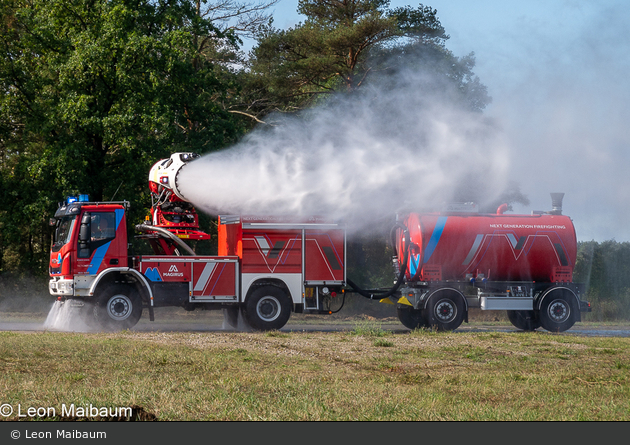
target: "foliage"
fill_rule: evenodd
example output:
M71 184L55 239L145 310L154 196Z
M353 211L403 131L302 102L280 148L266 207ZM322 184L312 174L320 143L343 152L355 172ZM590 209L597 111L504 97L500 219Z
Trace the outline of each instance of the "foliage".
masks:
M421 5L417 8L405 7L389 9L389 0L337 0L333 1L299 0L298 11L306 16L306 21L288 30L279 30L270 26L262 27L258 35L258 44L251 53L250 64L251 72L246 89L252 96L248 98L251 108L262 116L274 110L293 111L318 103L322 97L334 92L353 92L360 88L370 77L390 75L402 67L425 69L451 84L468 100L470 108L480 110L490 101L486 89L473 74L474 53L460 59L445 48L444 43L449 38L441 24L434 9Z
M0 63L0 183L4 192L0 198L0 270L27 268L35 270L45 270L50 237L48 219L65 196L77 193L88 193L93 201L129 199L132 203L131 219L140 222L149 203L146 179L152 164L176 151L205 152L218 149L236 140L245 128L241 118L228 112L226 106L235 77L228 67L229 51L237 46L233 33L223 32L201 16L196 4L190 1L96 0L34 0L28 3L15 0L3 0L0 4L0 43L5 54ZM224 59L212 58L202 42L214 41L212 55L227 54Z
M589 320L625 320L630 319L630 242L618 242L613 239L600 243L593 241L578 243L578 252L574 274L574 281L585 283L586 287L587 299L593 304L594 308Z

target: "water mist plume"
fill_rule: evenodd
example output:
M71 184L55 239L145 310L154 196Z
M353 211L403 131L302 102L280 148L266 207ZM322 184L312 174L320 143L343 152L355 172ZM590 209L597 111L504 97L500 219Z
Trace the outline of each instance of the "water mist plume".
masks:
M46 330L72 332L91 332L96 331L96 329L87 325L82 319L80 307L76 307L67 302L63 303L59 301L55 301L50 310L44 323L43 328Z
M345 221L352 227L360 228L374 219L393 214L401 205L421 209L451 201L494 199L504 189L507 173L507 154L498 129L480 113L468 111L440 89L440 84L419 73L406 72L389 79L387 85L375 85L351 96L339 96L299 117L285 117L279 126L255 129L240 143L229 149L209 154L189 164L182 170L178 183L185 197L200 209L211 214L319 215Z

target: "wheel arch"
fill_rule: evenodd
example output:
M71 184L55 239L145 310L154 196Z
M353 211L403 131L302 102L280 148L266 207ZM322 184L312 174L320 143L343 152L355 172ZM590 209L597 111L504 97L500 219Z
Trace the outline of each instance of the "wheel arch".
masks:
M94 296L97 291L106 287L114 283L122 283L133 286L138 292L142 300L149 306L153 306L153 294L150 286L146 278L141 273L134 269L126 268L109 268L100 273L92 283L89 292L90 296Z
M552 286L548 288L543 291L535 302L534 307L535 310L540 311L542 305L545 300L551 298L558 293L563 296L567 296L569 301L571 302L571 306L575 315L574 316L575 321L577 322L581 321L580 303L580 299L578 295L569 287L560 285L561 286Z
M423 311L427 309L428 303L434 295L444 292L450 292L455 294L459 296L463 302L464 306L464 309L467 315L468 309L468 302L464 294L459 290L455 288L451 287L442 287L429 291L423 301L422 307Z
M248 288L246 292L244 302L250 297L255 290L261 287L266 286L273 286L278 288L285 292L289 298L293 303L293 297L291 293L290 289L286 282L281 279L277 278L261 278L252 282ZM293 310L294 308L294 304L292 304Z

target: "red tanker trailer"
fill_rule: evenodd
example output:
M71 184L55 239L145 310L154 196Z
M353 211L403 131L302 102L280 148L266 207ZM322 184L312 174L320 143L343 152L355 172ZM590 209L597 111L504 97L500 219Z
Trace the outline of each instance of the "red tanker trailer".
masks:
M504 215L422 214L412 213L405 218L404 223L408 229L410 241L408 253L409 269L406 276L408 281L430 281L483 279L497 281L532 281L541 282L572 281L572 273L577 251L577 245L574 227L569 217L560 215ZM405 250L404 239L400 236L401 251Z
M513 215L503 214L508 205L502 205L495 214L481 214L473 204L452 206L442 213L410 213L400 216L394 232L394 242L399 255L395 260L399 275L396 286L385 294L361 292L366 296L397 304L399 320L410 329L427 326L445 330L456 329L467 317L469 308L479 308L483 310L507 310L511 322L520 329L533 330L541 326L550 331L565 331L581 318L581 312L590 312L590 304L581 300L582 285L572 282L577 250L577 241L574 227L570 218L562 214L561 206L563 194L552 194L553 209L548 212L534 212L530 215Z

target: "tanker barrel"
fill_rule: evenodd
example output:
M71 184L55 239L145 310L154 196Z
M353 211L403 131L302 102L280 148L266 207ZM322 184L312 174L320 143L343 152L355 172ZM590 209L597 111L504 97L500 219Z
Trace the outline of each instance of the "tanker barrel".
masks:
M564 193L550 193L552 201L552 210L548 213L555 215L561 215L562 213L562 203L564 195Z

